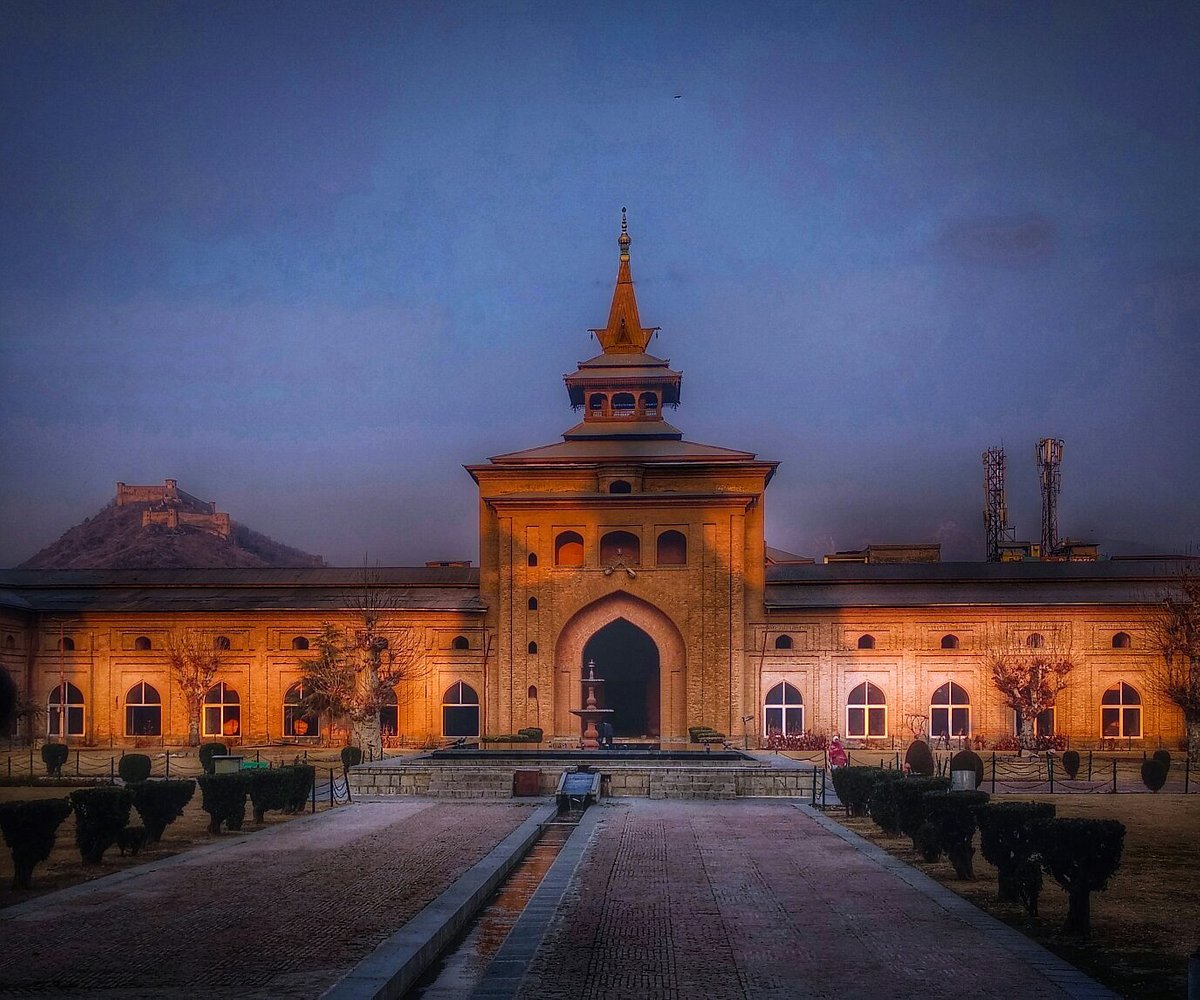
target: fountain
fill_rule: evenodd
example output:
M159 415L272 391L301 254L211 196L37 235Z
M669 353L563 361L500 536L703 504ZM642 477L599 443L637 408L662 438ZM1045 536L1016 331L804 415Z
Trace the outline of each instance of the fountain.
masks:
M596 694L596 687L604 683L603 678L596 678L594 673L595 667L594 660L589 660L587 677L583 678L582 682L586 690L586 695L583 708L570 710L572 714L579 716L586 724L580 746L585 750L594 750L600 747L596 722L612 714L614 709L597 707Z

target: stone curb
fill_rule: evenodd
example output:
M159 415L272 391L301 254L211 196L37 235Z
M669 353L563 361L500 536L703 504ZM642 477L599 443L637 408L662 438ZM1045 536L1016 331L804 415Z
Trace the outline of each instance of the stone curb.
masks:
M331 1000L399 1000L477 912L532 846L544 827L557 815L557 805L550 803L540 807L487 855L347 973L321 996Z
M838 837L944 909L951 915L978 930L1039 973L1068 996L1082 1000L1120 1000L1119 996L1025 935L985 912L940 883L804 803L795 803L796 807L809 816L827 831Z
M604 819L604 806L594 805L586 810L578 826L565 843L499 950L487 967L479 982L469 996L471 1000L508 1000L516 996L529 965L541 945L564 895L583 857L591 843L597 826Z
M164 869L175 867L246 842L267 837L300 824L318 822L338 811L329 809L313 814L306 814L272 827L234 835L225 835L221 840L198 847L184 849L177 854L97 877L88 881L50 892L28 901L0 909L0 920L19 919L33 914L42 909L58 905L98 891L105 891ZM352 804L337 809L353 808Z

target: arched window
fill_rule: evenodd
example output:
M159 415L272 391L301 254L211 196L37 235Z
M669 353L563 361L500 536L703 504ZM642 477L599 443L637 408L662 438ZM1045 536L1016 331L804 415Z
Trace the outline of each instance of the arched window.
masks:
M559 566L582 566L584 559L583 537L575 531L563 531L555 538L555 564Z
M888 732L886 699L882 690L871 682L864 682L853 689L847 700L847 736L858 738L885 738Z
M969 697L965 689L953 682L948 682L939 687L932 696L930 707L930 735L934 737L950 737L969 736L971 731Z
M529 654L536 654L538 651L538 647L536 642L530 642L527 648Z
M1106 738L1142 738L1142 703L1140 693L1130 685L1121 680L1102 695L1101 710L1101 726L1102 736Z
M292 644L292 649L299 651L309 651L310 645L308 638L301 636L293 637Z
M675 530L669 530L661 533L658 537L656 545L656 561L659 566L678 565L685 565L687 561L687 538L683 533Z
M460 681L449 687L442 700L443 727L443 736L456 738L478 736L480 732L479 699L473 688Z
M784 682L774 686L766 695L764 706L764 735L799 735L804 733L804 710L802 698L798 689L789 683Z
M381 691L379 712L380 726L381 737L392 738L398 736L398 700L395 691L389 687Z
M528 600L528 610L533 611L538 610L538 601L536 597L530 597Z
M636 404L634 396L630 393L615 393L612 398L612 408L614 416L629 416L634 413Z
M16 645L15 637L11 634L6 634L4 640L4 648L9 649L14 649Z
M160 695L154 687L144 682L140 682L127 692L125 700L126 704L126 736L162 736L162 715Z
M219 635L214 638L214 649L221 651L225 651L231 649L231 641L228 636L223 635Z
M202 715L202 735L212 737L240 737L240 700L236 691L220 681L206 692Z
M530 567L537 567L538 561L536 554L530 553L527 558L527 565Z
M64 691L64 684L55 685L48 694L47 735L60 738L85 735L85 706L81 691L73 684L66 682ZM65 712L66 728L65 734L62 726Z
M290 686L284 696L283 709L283 736L288 737L314 737L320 735L320 720L317 714L303 709L303 702L308 693L302 681Z
M536 700L538 696L538 690L536 685L530 685L528 689L527 694L528 698L531 699Z
M942 649L958 649L960 646L960 640L956 635L950 634L946 634L941 639L941 643L940 644Z
M632 490L631 484L627 481L623 480L615 480L609 484L609 494L630 494Z
M658 399L657 394L650 392L643 392L640 397L640 404L645 414L651 416L656 415L658 411Z
M871 634L864 634L859 637L857 641L857 648L863 650L871 650L876 648L876 640Z
M603 394L599 393L593 393L589 398L589 410L594 415L598 415L602 413L604 408L605 398Z
M71 637L67 636L62 638L58 641L57 648L62 651L73 651L76 649L75 640Z
M152 643L149 637L143 635L137 637L134 642L134 649L140 651L148 651L152 649Z
M622 561L627 566L633 566L640 565L640 540L637 535L626 531L611 531L602 536L600 546L600 561L603 566L610 566Z
M789 650L793 648L793 641L790 635L783 634L776 637L774 644L774 648L778 650Z
M1026 647L1033 649L1040 649L1045 647L1045 639L1043 635L1039 633L1031 633L1026 640Z
M1122 631L1113 634L1111 644L1113 649L1126 649L1132 646L1131 637L1128 633Z
M452 648L456 650L464 650L469 649L469 641L464 635L457 635L452 642Z

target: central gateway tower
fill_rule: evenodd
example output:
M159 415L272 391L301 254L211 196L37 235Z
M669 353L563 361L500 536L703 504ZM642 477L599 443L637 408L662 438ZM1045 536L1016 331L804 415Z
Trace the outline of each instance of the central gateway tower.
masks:
M705 725L733 734L756 703L756 684L747 663L747 622L762 619L764 576L763 498L777 463L758 461L753 453L690 442L664 418L665 408L679 405L681 374L647 350L658 329L641 327L630 264L630 239L623 209L616 285L606 327L592 330L603 351L564 377L570 402L583 418L556 443L493 457L485 464L466 467L480 489L480 589L487 608L482 731L497 734L537 725L550 737L572 742L581 735L582 680L591 659L618 737L686 743L688 726Z

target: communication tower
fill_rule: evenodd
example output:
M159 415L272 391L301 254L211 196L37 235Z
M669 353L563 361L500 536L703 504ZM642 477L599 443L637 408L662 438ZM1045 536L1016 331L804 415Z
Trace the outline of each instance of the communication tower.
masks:
M1008 524L1008 514L1006 500L1005 475L1006 462L1004 448L992 447L983 452L985 502L984 517L988 561L1000 561L1000 542L1012 540L1013 530Z
M1045 438L1037 442L1036 457L1039 471L1042 499L1042 533L1041 544L1043 558L1052 555L1058 547L1057 501L1061 486L1060 473L1064 443L1061 439Z

